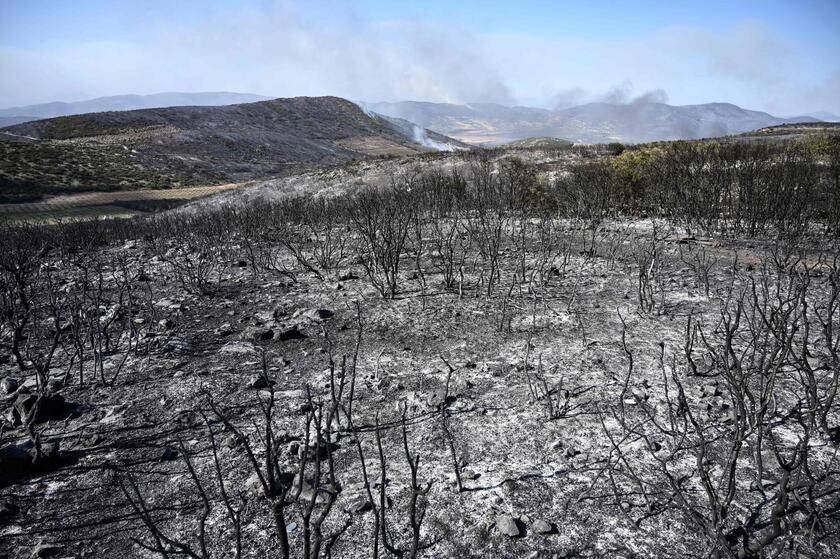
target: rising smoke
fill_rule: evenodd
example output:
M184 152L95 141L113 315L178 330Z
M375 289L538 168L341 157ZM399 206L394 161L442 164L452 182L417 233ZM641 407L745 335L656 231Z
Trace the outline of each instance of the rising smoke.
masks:
M413 137L414 141L424 146L425 147L439 151L451 152L456 150L451 144L436 141L428 137L425 129L415 125L413 128Z

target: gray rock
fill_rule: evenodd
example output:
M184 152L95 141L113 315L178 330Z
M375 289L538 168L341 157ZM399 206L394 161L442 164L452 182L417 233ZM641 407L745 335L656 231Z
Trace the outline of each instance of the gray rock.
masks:
M461 475L462 479L467 480L476 480L480 478L481 474L469 468L461 470Z
M355 514L362 514L366 512L371 511L373 507L370 501L365 497L358 497L350 503L347 510Z
M268 341L274 338L275 334L271 328L265 327L250 327L245 332L245 337L250 340L258 342L263 341Z
M38 409L33 419L36 423L56 418L68 411L67 405L63 397L59 394L48 394L41 397ZM12 425L22 425L32 409L38 401L38 397L36 394L20 391L14 399L10 415Z
M18 379L11 377L5 377L0 383L0 387L5 394L11 394L15 392L20 386L20 382Z
M544 520L540 519L533 522L532 527L533 531L538 534L543 534L543 535L552 533L554 530L551 524Z
M314 321L318 321L318 322L326 320L334 316L335 312L332 310L324 308L318 309L313 309L305 313L306 317Z
M41 444L41 460L46 461L50 461L57 460L60 456L60 444L58 440L53 442L47 442ZM30 450L30 452L34 457L34 449Z
M247 493L253 496L263 496L263 488L258 475L256 473L252 473L247 479L245 483L245 488Z
M175 326L175 325L174 321L169 318L164 318L158 322L159 329L162 330L169 330Z
M47 384L47 392L53 394L57 393L63 388L63 384L61 380L57 379L50 379Z
M522 532L518 521L509 515L501 515L496 517L495 524L498 531L502 534L512 538L521 536Z
M309 503L314 495L315 495L315 504L327 504L329 497L325 490L321 489L317 490L312 487L310 483L304 480L299 495L298 500L303 503ZM299 484L299 481L291 491L295 492Z

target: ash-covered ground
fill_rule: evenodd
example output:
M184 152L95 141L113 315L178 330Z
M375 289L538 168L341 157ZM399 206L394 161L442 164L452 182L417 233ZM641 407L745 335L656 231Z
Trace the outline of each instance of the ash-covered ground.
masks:
M518 161L458 154L357 165L281 179L212 198L142 221L10 230L3 262L4 321L0 341L4 418L0 433L0 556L19 557L598 557L830 557L840 555L837 404L840 266L836 243L814 228L793 240L692 233L668 218L524 209L501 196L513 183L539 200L579 156ZM485 185L499 196L481 197Z

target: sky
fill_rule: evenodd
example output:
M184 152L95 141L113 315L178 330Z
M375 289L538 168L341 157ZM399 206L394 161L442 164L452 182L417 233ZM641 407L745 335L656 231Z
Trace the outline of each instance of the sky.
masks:
M307 0L0 0L0 108L132 93L231 91L282 97L301 95L335 95L368 102L410 100L462 103L488 102L558 108L594 101L625 103L655 101L679 105L723 101L784 116L824 111L840 114L840 0L569 1L557 0L481 1Z

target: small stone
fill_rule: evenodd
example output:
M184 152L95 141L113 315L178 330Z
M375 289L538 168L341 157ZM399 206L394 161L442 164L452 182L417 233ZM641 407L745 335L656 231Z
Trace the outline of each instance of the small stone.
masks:
M461 473L462 479L469 480L478 480L481 474L471 469L464 469Z
M242 444L244 441L243 437L235 434L231 434L224 439L223 444L226 448L235 448Z
M496 516L495 524L498 531L502 534L512 538L521 536L521 529L517 520L509 515Z
M20 386L20 382L18 379L11 377L7 377L0 381L0 386L5 394L11 394L17 390Z
M291 533L295 531L299 525L295 522L290 522L286 527L287 533Z
M252 473L247 479L245 483L245 488L247 493L256 496L261 496L263 493L263 489L262 484L259 477L257 473Z
M535 533L544 535L552 533L554 530L551 524L546 521L542 519L537 519L532 525L532 529Z
M355 514L362 514L366 512L371 511L373 507L371 503L368 499L363 497L359 497L350 504L348 508L349 511Z

